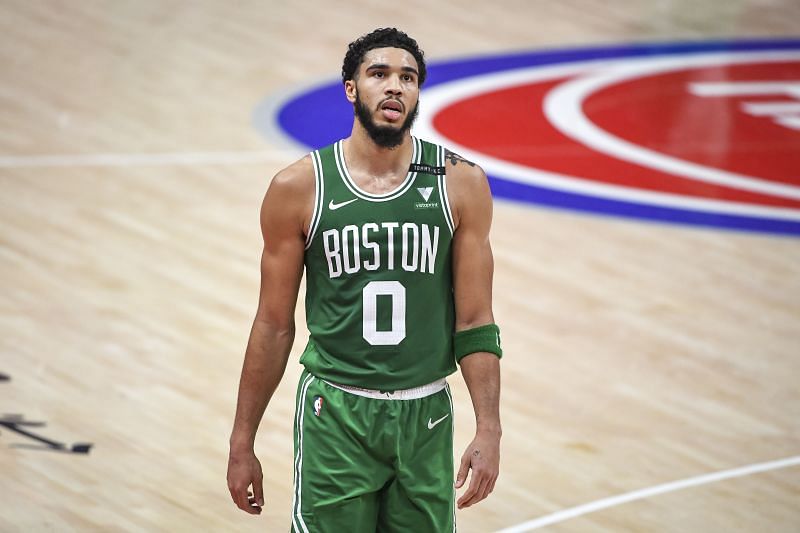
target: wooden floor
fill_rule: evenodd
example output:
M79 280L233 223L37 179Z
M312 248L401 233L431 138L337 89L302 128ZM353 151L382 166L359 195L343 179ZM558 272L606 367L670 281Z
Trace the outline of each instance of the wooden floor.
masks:
M253 110L266 95L337 73L348 41L377 26L397 25L419 39L431 60L487 52L586 44L736 37L798 35L800 4L791 0L484 2L355 2L334 10L334 2L43 1L4 0L0 12L0 380L0 468L0 531L287 531L290 522L292 401L306 332L300 328L289 368L261 427L256 447L267 478L265 513L256 519L237 510L229 499L225 478L227 447L242 356L257 298L260 245L257 208L271 176L299 155L259 135L251 124ZM496 262L495 313L504 330L503 446L500 480L490 500L457 514L460 532L495 531L580 505L677 480L800 455L800 240L630 221L497 202L493 234ZM788 466L621 503L544 527L551 532L800 531L800 466ZM469 396L456 374L457 454L474 431ZM9 428L22 428L52 442L48 446ZM66 453L75 444L92 443L89 454ZM147 157L159 154L195 154L159 161Z

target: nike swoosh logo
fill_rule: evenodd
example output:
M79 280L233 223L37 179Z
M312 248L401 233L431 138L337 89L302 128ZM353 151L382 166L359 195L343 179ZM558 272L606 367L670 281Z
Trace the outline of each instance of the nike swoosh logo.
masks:
M449 415L450 414L447 414L433 422L431 418L430 417L427 424L428 430L432 429L441 422L446 419Z
M347 205L357 200L357 198L353 198L353 199L339 203L336 203L332 200L331 199L328 206L330 210L335 210Z

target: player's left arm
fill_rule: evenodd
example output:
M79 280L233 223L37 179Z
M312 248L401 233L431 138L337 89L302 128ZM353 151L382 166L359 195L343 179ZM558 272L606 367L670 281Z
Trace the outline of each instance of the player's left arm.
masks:
M457 332L494 323L491 301L492 295L493 259L489 236L492 217L492 199L486 175L480 167L451 152L447 152L447 184L456 228L453 237L453 277ZM469 469L472 473L468 488L457 502L459 508L468 507L483 500L493 491L499 472L499 454L501 427L499 411L500 369L498 356L488 352L476 352L465 356L460 361L461 370L470 394L476 419L476 434L461 458L455 486L460 489L465 483Z

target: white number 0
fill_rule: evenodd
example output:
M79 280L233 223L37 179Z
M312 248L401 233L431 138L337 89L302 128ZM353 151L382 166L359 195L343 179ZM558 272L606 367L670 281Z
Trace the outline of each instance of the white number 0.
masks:
M404 285L397 281L371 281L363 288L363 337L370 345L397 345L406 337L406 324L405 320L406 306L406 297ZM391 331L377 331L377 296L392 296Z

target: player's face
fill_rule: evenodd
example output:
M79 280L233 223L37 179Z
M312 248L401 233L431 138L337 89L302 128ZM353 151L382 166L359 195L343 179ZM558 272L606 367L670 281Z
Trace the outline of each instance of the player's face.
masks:
M417 115L419 94L418 77L418 66L412 54L405 50L397 48L378 48L367 52L354 80L349 80L345 86L348 99L353 103L356 116L371 138L380 146L391 148L401 144L405 135L410 129Z

